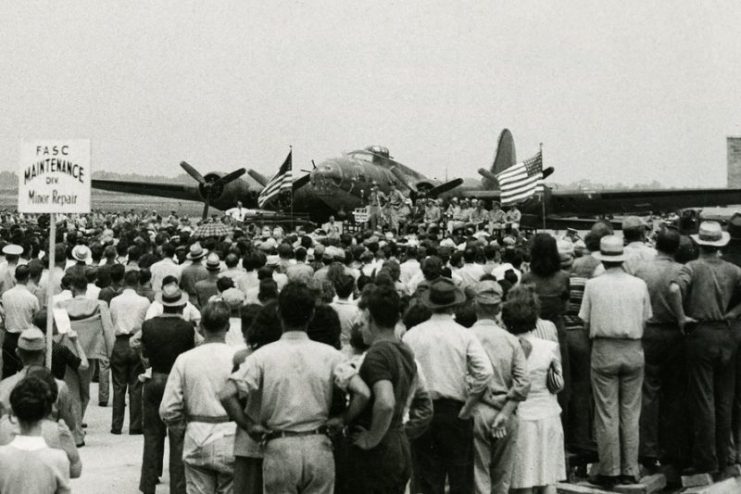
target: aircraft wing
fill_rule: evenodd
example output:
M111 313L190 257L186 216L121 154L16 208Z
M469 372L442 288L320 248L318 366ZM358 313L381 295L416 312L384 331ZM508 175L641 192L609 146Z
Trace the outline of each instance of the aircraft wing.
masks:
M157 183L151 183L127 181L106 180L92 179L92 187L96 189L125 193L154 196L184 200L200 201L202 200L197 187L177 184Z
M675 211L682 208L721 206L741 204L741 189L717 188L719 189L663 189L624 191L583 191L573 192L551 191L549 214L560 215L579 215L619 214L666 211Z

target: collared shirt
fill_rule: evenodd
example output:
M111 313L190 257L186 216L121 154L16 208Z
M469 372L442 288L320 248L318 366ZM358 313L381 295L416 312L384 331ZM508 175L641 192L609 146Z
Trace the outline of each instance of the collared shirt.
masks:
M40 310L40 306L38 298L30 292L24 284L19 284L2 294L2 302L5 313L5 327L7 332L14 333L19 333L24 330L33 327L33 316Z
M689 262L681 268L676 280L681 290L686 314L700 321L721 321L730 308L729 303L734 293L741 289L741 268L719 258L701 258Z
M672 281L676 280L683 265L676 262L668 255L660 253L654 259L637 263L635 266L633 274L637 277L641 278L647 285L650 297L652 309L652 318L647 322L656 324L669 323L677 323L677 318L672 308L671 297L669 288Z
M475 263L465 263L462 267L456 270L456 273L461 277L463 284L468 285L473 285L479 282L481 278L485 273L483 265Z
M225 343L217 342L209 342L201 345L178 356L169 375L159 410L160 417L168 424L187 422L183 451L183 462L194 465L209 465L213 458L208 452L210 448L227 457L232 454L236 423L230 421L227 414L218 397L218 393L222 390L228 379L232 368L232 360L235 349ZM229 452L223 450L229 444Z
M259 280L257 276L257 271L253 270L254 271L247 271L239 280L237 288L239 288L245 295L245 304L259 303L257 296L259 292Z
M530 387L530 383L525 355L520 344L519 339L497 325L492 319L480 319L470 328L482 345L491 363L493 370L493 376L490 380L482 400L486 403L500 410L507 401L525 401Z
M152 288L157 293L162 290L162 282L166 276L173 276L177 278L179 283L181 274L181 270L180 266L176 264L172 258L164 258L150 266Z
M635 274L635 271L639 265L652 260L657 256L657 250L640 241L636 241L627 244L624 248L624 254L626 259L623 265L624 270L630 274Z
M493 373L492 367L486 352L473 332L455 322L450 314L433 314L430 319L414 327L404 335L403 340L412 348L425 376L433 400L443 398L464 402L469 393L477 393L484 390Z
M600 276L588 280L586 284L579 316L584 321L589 324L590 338L641 339L643 335L644 323L652 317L651 304L647 287L644 281L626 273L620 268L615 268L607 271Z
M122 294L112 299L110 306L110 312L115 331L116 336L125 335L131 335L140 330L150 304L148 299L137 294L135 290L128 288L123 290Z
M101 289L101 288L97 286L93 283L88 283L87 288L87 290L85 295L86 297L94 300L98 300Z
M416 258L411 258L413 259L408 259L404 262L400 264L400 280L409 290L409 285L414 276L421 272L421 266L419 262Z
M257 391L261 391L262 399L260 414L260 423L269 429L281 431L310 431L323 426L327 421L332 400L334 373L335 369L344 359L342 353L330 346L310 340L306 333L294 331L284 333L278 341L261 347L246 358L240 369L231 375L230 380L235 383L241 395L249 395Z

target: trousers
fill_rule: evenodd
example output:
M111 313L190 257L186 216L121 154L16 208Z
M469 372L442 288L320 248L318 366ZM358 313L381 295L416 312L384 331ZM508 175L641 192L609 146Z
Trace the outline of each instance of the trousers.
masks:
M264 449L263 468L263 487L265 494L288 494L293 493L316 494L332 494L334 490L335 478L335 468L330 439L323 435L303 436L279 438L268 442Z
M138 375L143 372L143 367L137 353L130 347L128 338L117 337L110 360L113 389L112 430L121 431L124 420L127 388L129 396L129 432L140 432L142 428L142 392L141 383L138 379Z
M90 397L90 385L94 371L94 366L90 366L89 368L84 370L80 369L75 370L69 369L65 372L64 380L70 392L72 405L72 412L75 418L75 427L72 431L76 444L81 444L84 440L85 435L82 426L85 413Z
M363 450L353 445L349 449L352 480L352 492L360 494L404 494L406 487L411 475L411 456L409 443L406 434L400 426L396 428L392 426L377 447L367 450Z
M447 399L433 400L434 413L430 426L423 434L412 443L412 451L414 483L418 491L427 494L443 494L445 490L445 482L448 478L449 494L469 494L473 489L473 420L462 420L457 417L464 403Z
M159 416L159 408L167 380L167 374L153 373L152 378L143 385L142 396L142 426L144 437L143 454L139 490L145 494L155 494L157 480L161 475L164 455L165 437L169 435L169 462L170 494L185 494L185 477L182 457L184 434L184 427L178 426L168 428Z
M699 322L694 329L685 339L688 380L688 405L690 414L692 435L692 466L700 472L715 472L726 465L731 441L732 408L735 374L734 358L736 350L736 341L728 324L724 322Z
M98 366L99 387L98 390L98 404L107 404L110 398L110 361L107 359L96 359Z
M651 459L661 459L662 463L673 464L681 468L687 466L688 456L688 432L685 419L686 413L684 402L686 395L686 373L684 355L684 338L676 324L648 324L645 329L643 339L645 363L640 424L640 457Z
M496 439L492 437L492 430L490 426L499 411L487 405L480 404L474 409L473 416L474 480L474 493L479 494L508 494L510 489L513 462L518 424L516 415L511 416L506 429L507 433L504 438Z
M187 494L232 494L233 490L233 478L231 473L218 472L209 468L185 463L184 468Z
M23 367L22 363L16 354L17 345L20 334L20 332L12 332L4 331L4 338L2 344L2 351L3 355L2 362L2 378L4 379L13 375L22 369Z
M582 327L566 328L566 351L569 355L571 384L571 395L568 405L568 413L562 414L564 425L564 432L567 450L578 453L596 452L593 430L594 416L594 407L592 395L590 371L591 367L591 345L586 329Z
M609 339L595 339L592 346L591 363L591 374L596 416L595 425L599 459L600 474L608 476L626 475L638 478L639 426L644 365L644 356L641 340Z

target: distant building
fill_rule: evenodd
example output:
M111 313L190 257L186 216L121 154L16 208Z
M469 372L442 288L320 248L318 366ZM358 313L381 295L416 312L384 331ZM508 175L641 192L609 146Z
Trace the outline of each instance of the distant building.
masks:
M741 188L741 137L727 137L727 187L732 188Z

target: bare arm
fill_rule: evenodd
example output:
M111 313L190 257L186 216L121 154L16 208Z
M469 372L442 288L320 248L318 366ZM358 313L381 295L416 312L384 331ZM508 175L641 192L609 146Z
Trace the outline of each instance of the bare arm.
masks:
M365 408L370 399L371 393L366 383L357 374L352 377L348 385L348 391L352 393L352 397L343 419L345 424L351 423Z
M373 386L373 391L375 398L373 409L371 426L369 431L361 430L360 433L354 435L353 440L354 444L362 449L371 449L377 446L387 432L392 420L396 402L392 383L387 380L379 380Z

